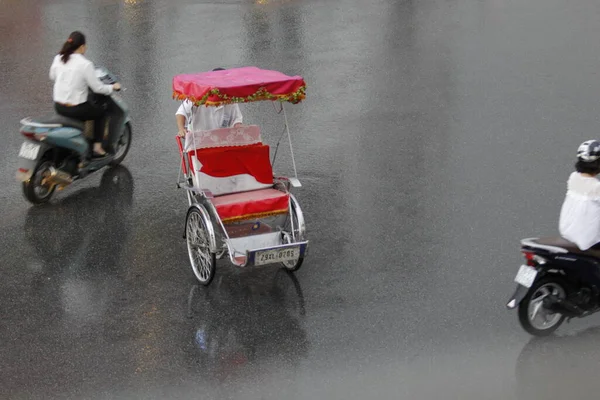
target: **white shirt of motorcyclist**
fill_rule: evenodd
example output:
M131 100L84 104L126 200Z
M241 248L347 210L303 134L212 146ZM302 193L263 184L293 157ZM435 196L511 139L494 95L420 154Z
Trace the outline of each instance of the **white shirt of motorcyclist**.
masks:
M192 117L193 127L193 131L204 131L233 126L237 123L243 123L243 118L238 104L231 104L217 107L211 106L195 106L188 100L184 100L177 111L175 115L183 115L186 119L186 126L189 130L190 117Z
M600 181L594 177L587 177L577 172L573 172L570 176L567 183L568 189L561 211L559 225L559 230L562 237L576 244L582 250L586 250L600 242Z
M111 94L113 90L111 85L107 85L101 82L96 75L93 63L80 54L74 52L66 63L63 63L60 55L55 56L49 72L50 79L54 81L53 98L54 101L63 104L76 105L84 103L88 100L88 88L97 93L107 95Z

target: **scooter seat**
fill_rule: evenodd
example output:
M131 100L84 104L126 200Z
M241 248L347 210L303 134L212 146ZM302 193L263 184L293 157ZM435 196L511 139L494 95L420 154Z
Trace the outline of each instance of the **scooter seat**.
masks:
M58 124L64 127L70 127L78 129L83 131L86 124L82 121L70 118L57 114L52 115L39 118L30 118L29 121L34 122L40 124Z
M533 244L537 244L545 246L549 246L558 247L568 251L570 253L579 254L596 258L600 259L600 245L597 245L589 249L584 251L580 249L576 244L565 239L561 237L548 237L546 238L533 239L529 241Z

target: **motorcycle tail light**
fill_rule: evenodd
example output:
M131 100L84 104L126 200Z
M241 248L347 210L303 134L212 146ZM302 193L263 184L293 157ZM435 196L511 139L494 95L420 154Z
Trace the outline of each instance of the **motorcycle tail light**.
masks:
M36 139L35 134L36 133L31 132L21 131L21 134L26 137L30 139Z
M532 266L541 265L546 263L546 260L542 257L539 256L532 252L528 251L524 251L522 252L527 262L527 266Z
M528 252L524 252L524 255L528 266L535 266L534 255L535 257L534 253Z
M42 133L38 133L26 131L21 131L21 134L26 137L33 140L39 141L43 141L46 139L47 135L48 134Z

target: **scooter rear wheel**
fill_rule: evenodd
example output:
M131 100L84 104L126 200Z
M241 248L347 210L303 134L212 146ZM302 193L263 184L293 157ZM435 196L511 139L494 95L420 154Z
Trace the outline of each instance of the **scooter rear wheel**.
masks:
M520 304L518 312L519 320L524 330L535 336L547 336L551 334L559 328L565 320L565 316L559 313L554 313L544 307L543 302L544 296L553 295L561 299L567 298L569 291L569 286L564 280L557 276L547 276L534 283L525 297Z
M56 186L54 185L51 186L42 184L45 177L49 174L49 170L53 165L52 161L45 159L41 159L35 169L30 179L22 184L23 193L27 200L33 204L42 204L48 202L54 193Z

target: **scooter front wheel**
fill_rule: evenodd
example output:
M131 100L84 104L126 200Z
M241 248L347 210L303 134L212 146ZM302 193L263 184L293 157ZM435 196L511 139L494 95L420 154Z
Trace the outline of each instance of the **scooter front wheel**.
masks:
M48 202L54 193L56 186L45 182L50 173L50 168L54 164L49 160L45 159L41 159L35 169L30 179L22 184L23 193L27 200L33 204L42 204Z
M129 150L131 145L132 135L132 131L130 123L127 123L124 128L123 132L116 145L115 152L115 157L110 163L111 166L117 166L123 161L127 154Z

